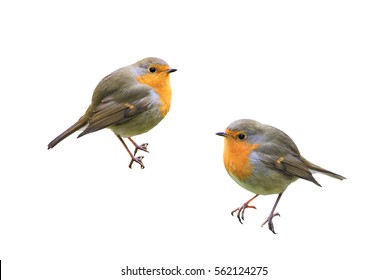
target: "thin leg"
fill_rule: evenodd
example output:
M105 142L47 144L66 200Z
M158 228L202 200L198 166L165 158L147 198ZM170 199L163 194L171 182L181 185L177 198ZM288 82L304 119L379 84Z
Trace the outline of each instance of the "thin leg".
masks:
M257 207L248 205L248 204L258 196L258 194L256 194L256 195L245 203L240 207L236 209L231 212L231 215L234 215L235 212L237 212L237 217L240 223L243 224L242 220L244 220L244 213L245 209L250 208L257 209L255 208Z
M132 167L133 162L137 162L141 167L143 169L145 168L144 164L142 162L143 157L136 157L132 154L127 146L121 137L122 136L120 136L116 134L117 137L123 145L129 154L131 158L131 161L129 165L129 168L133 168Z
M281 197L283 193L283 192L279 194L274 205L270 214L266 220L261 226L263 227L267 222L268 224L268 226L271 231L275 234L277 234L274 229L274 226L272 220L275 216L279 216L281 215L277 212L278 213L274 213L275 210Z
M146 143L139 145L133 140L129 137L128 138L135 147L134 156L135 156L138 150L143 150L141 151L150 152L147 149L148 143Z

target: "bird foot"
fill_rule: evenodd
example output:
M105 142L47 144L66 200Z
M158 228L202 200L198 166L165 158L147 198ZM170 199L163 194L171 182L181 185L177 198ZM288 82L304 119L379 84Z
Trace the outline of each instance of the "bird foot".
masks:
M268 224L269 230L270 230L275 234L277 234L274 229L274 225L272 221L275 216L279 216L281 215L277 212L278 213L271 214L261 226L262 228L267 222Z
M134 147L135 145L134 155L136 155L137 151L140 150L144 151L145 152L149 153L149 151L147 149L148 143L144 143L140 145L135 144Z
M246 203L245 202L242 206L236 209L231 212L231 215L234 216L234 213L237 212L237 217L240 223L243 224L242 220L244 220L244 213L247 208L257 209L256 208L255 206L251 206Z
M142 156L138 156L140 157L132 157L131 161L129 165L129 168L132 168L132 164L135 162L139 164L141 167L141 169L144 169L145 167L143 163L142 164L142 160L144 157Z

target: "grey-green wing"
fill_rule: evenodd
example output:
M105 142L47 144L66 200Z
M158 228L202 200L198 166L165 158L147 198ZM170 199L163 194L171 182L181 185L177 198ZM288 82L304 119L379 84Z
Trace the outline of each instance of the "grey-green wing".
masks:
M103 99L93 110L88 122L88 126L86 128L78 137L88 134L116 124L124 123L137 115L147 110L151 104L152 100L150 96L151 92L151 88L144 85L141 85L131 88L130 91L124 94L116 95L112 95Z
M270 168L274 169L287 175L294 176L310 181L314 183L319 186L321 186L315 179L312 174L310 170L301 159L299 156L295 155L288 154L280 156L281 155L276 155L260 153L259 157L262 162Z

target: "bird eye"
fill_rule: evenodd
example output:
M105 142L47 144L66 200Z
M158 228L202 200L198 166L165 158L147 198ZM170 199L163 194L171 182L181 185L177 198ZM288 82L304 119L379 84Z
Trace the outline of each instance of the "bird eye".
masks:
M148 69L150 73L155 73L156 72L156 68L155 67L151 67Z
M246 138L246 134L242 133L239 133L237 136L239 140L245 140Z

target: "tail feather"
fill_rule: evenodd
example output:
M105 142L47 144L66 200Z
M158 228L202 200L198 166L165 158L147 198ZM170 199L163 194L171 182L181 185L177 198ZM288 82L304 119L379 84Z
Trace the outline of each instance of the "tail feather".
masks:
M57 145L60 142L72 134L76 131L87 125L88 119L88 117L87 116L83 116L74 124L58 136L54 139L48 144L48 149L50 149Z
M342 180L346 179L345 177L330 171L325 169L310 162L304 158L302 157L303 162L304 162L309 169L322 173L326 175L337 179Z

